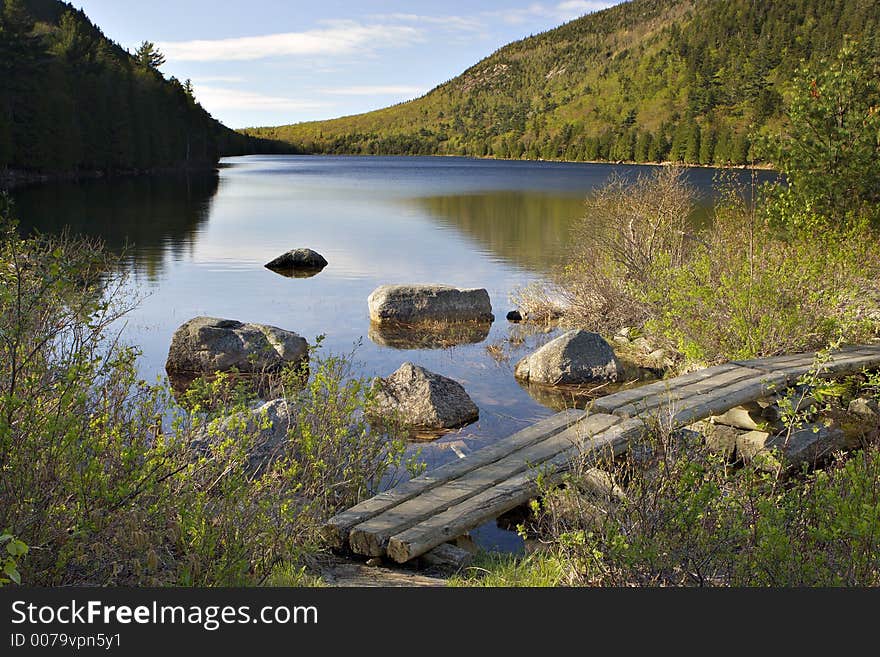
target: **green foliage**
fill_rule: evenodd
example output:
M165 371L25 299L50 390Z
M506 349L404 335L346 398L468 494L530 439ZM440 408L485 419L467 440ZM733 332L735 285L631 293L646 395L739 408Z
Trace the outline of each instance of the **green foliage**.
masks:
M846 34L865 37L866 44L878 30L878 1L804 0L789 2L635 0L577 19L557 28L508 45L420 98L366 114L332 120L244 130L252 136L282 139L308 152L330 153L425 155L463 155L511 158L658 162L663 161L709 164L743 164L751 161L751 134L776 134L785 119L781 98L801 59L811 65L837 52Z
M565 490L547 490L538 518L553 562L564 564L563 578L578 585L623 586L876 586L880 581L880 451L875 444L812 474L783 481L771 473L763 473L751 468L735 468L693 439L656 432L634 447L631 456L611 469L611 477L624 493L612 502L605 493L581 485L579 475L573 476Z
M561 299L567 323L611 334L625 326L645 328L659 343L678 350L689 361L703 363L817 349L838 337L854 344L878 334L877 305L878 256L876 234L866 221L853 218L844 225L833 227L825 217L808 213L791 195L771 187L766 198L746 198L745 190L731 185L725 190L706 226L688 222L694 198L674 169L662 169L632 185L614 180L588 199L584 218L572 229L571 248L549 287L521 289L519 303L526 307L548 307L547 299Z
M785 199L790 205L793 200L811 212L825 217L837 224L859 216L869 215L876 220L880 218L877 208L880 201L880 62L875 43L848 41L835 56L798 70L788 103L789 127L775 143L775 158L789 180L790 186Z
M801 230L789 235L779 233L756 208L734 193L716 208L712 226L702 232L690 256L676 267L666 256L657 260L650 285L640 289L652 309L646 328L668 338L693 361L747 358L816 349L843 335L850 343L870 337L876 328L855 299L862 284L877 277L874 234L863 228L821 233L821 239L814 233Z
M139 65L145 68L159 69L166 61L164 55L156 48L155 44L149 41L143 41L137 49L134 54L135 59Z
M278 145L247 138L221 125L193 100L192 90L174 79L165 80L157 69L164 59L152 43L144 42L134 57L105 37L83 12L57 0L5 0L0 3L0 171L8 169L31 172L122 171L178 168L211 169L221 155L279 151Z
M624 326L640 326L650 315L650 306L641 296L640 290L653 288L657 271L682 264L691 248L688 236L688 219L695 207L695 190L684 182L683 169L663 167L631 184L621 178L613 178L586 200L583 219L572 227L570 245L564 264L554 275L555 287L550 291L562 300L568 321L597 331L612 331ZM524 290L526 297L536 297L536 290Z
M372 397L369 382L350 377L348 357L313 358L311 378L303 384L301 370L282 373L282 397L292 419L284 441L266 458L259 457L260 432L268 427L268 416L254 413L252 398L220 376L203 383L188 399L199 401L185 414L163 385L150 385L137 378L136 350L125 347L113 333L114 322L126 311L123 281L98 245L63 238L20 239L6 222L0 245L0 522L11 561L0 561L7 576L34 585L90 584L95 585L250 585L292 576L302 565L303 556L321 546L320 523L339 509L350 506L391 481L403 463L404 435L394 424L373 425L365 419Z
M21 584L21 575L19 571L18 562L28 553L28 546L21 541L17 539L7 531L0 533L0 548L6 553L0 557L0 587L10 583Z

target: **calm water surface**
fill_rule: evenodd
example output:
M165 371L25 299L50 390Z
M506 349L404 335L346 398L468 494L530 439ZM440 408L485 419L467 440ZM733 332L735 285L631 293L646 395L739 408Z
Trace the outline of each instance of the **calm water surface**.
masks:
M270 324L294 331L310 340L325 334L324 353L355 353L359 375L386 376L407 360L460 381L481 409L479 422L418 447L431 467L474 451L553 412L514 381L511 364L551 336L532 335L508 362L497 363L485 347L509 336L510 326L505 320L511 290L543 277L565 251L568 228L581 216L584 197L615 173L634 178L652 170L648 167L436 158L369 157L252 156L224 159L217 177L130 179L44 185L19 189L15 194L23 229L56 232L62 229L103 238L111 249L124 250L141 303L127 318L126 339L142 348L141 373L148 381L164 376L164 364L173 330L193 316L206 315ZM378 285L396 283L440 283L463 287L486 287L497 319L488 334L470 337L478 342L443 348L426 348L420 337L371 333L366 299ZM324 255L330 264L314 278L285 278L262 267L281 253L295 247L309 247ZM475 536L482 546L518 550L518 538L491 525L479 529ZM689 169L688 178L708 199L716 171L709 169Z

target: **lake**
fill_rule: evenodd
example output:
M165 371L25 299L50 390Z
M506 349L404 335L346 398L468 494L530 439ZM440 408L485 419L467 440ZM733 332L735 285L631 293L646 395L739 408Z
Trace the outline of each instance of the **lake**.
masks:
M73 233L101 237L112 250L123 251L140 303L126 318L125 339L141 348L140 374L150 382L164 376L164 365L173 330L192 317L206 315L269 324L292 330L311 341L324 334L324 353L346 354L354 350L357 374L384 377L408 360L461 382L480 409L479 422L427 443L414 444L430 467L472 452L555 411L515 382L512 372L515 361L553 336L541 333L527 337L508 362L496 362L485 347L507 338L512 327L505 319L511 290L544 277L565 251L569 227L582 216L584 197L615 173L631 178L652 172L652 167L595 164L410 157L251 156L225 159L215 176L135 178L37 185L18 189L13 192L23 231L57 232L67 227ZM371 333L366 297L380 284L437 283L488 289L496 319L487 336L472 337L476 342L447 347L425 344L421 337ZM286 278L264 268L265 262L296 246L312 248L326 257L329 266L313 278ZM518 550L519 538L488 525L475 532L477 542L488 548ZM717 170L700 168L687 170L688 180L710 199ZM734 175L747 182L750 172L738 171ZM772 173L761 173L760 180L772 179Z

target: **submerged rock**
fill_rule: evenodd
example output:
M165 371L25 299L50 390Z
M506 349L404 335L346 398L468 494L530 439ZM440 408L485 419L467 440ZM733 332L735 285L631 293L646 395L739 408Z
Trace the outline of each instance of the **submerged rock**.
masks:
M476 421L479 416L479 409L466 392L462 385L451 379L429 371L422 367L406 362L389 377L375 379L376 405L373 414L383 417L395 416L410 428L418 430L447 429L458 427Z
M511 322L519 322L523 321L523 316L520 311L516 310L512 310L507 313L506 319Z
M310 276L314 275L328 265L327 260L317 252L307 248L297 248L281 255L266 264L265 267L271 270L287 275L297 276L301 275L306 276Z
M293 332L272 326L240 322L235 320L206 317L196 317L183 324L174 333L166 363L166 371L170 374L210 374L235 370L244 373L260 373L280 370L284 365L301 363L308 359L308 345L305 339Z
M372 292L368 299L370 318L374 323L395 322L399 323L479 321L484 322L492 322L494 318L488 293L485 289L461 289L443 285L383 285Z
M611 347L600 335L582 330L572 330L546 344L535 352L519 361L516 365L514 375L519 379L546 385L575 385L596 382L615 382L621 373L621 367Z

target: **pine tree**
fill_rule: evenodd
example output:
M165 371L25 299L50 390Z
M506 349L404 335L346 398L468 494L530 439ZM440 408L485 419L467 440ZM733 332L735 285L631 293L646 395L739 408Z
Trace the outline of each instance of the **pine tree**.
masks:
M158 70L166 61L164 56L156 47L154 43L144 40L136 51L134 56L136 61L143 67Z

